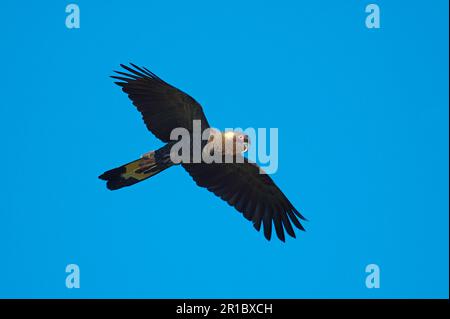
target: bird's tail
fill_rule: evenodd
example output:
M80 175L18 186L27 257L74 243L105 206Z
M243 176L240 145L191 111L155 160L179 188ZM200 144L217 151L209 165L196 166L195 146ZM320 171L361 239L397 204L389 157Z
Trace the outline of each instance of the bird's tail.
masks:
M165 157L161 156L161 149L159 150L148 153L139 159L108 171L99 176L100 179L107 181L107 189L114 190L133 185L159 173L173 165L173 163Z

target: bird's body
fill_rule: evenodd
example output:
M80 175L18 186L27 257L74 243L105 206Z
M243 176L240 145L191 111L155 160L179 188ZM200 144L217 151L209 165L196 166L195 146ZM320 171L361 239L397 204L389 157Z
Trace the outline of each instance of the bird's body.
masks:
M107 181L108 189L114 190L135 184L151 177L174 165L181 164L198 185L207 189L233 206L251 222L258 231L263 224L265 237L270 241L273 225L280 240L285 241L284 230L292 237L296 237L292 225L304 231L299 219L305 219L294 207L269 176L260 172L260 168L242 155L247 151L250 142L245 134L234 132L222 132L210 127L199 103L188 95L165 82L145 68L141 68L132 64L133 68L122 65L129 73L116 71L120 76L112 76L122 82L116 82L129 97L142 114L145 123L150 131L166 144L160 149L146 153L141 158L106 172L98 177ZM190 155L179 161L175 160L178 148L174 147L181 141L171 139L171 134L174 129L180 128L189 133L194 132L196 124L207 135L198 143L191 134L185 142ZM202 156L196 158L195 145L199 146ZM222 159L232 156L233 162Z

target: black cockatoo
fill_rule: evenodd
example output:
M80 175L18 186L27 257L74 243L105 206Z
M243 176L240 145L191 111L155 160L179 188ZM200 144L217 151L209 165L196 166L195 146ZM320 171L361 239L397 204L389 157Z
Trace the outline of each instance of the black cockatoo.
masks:
M237 132L222 132L210 127L200 104L187 94L167 83L146 68L131 64L131 66L121 65L126 72L114 71L118 74L111 77L120 81L115 83L120 86L140 112L149 131L166 144L158 150L146 153L141 158L124 165L105 172L98 178L107 181L107 189L114 190L135 184L157 174L174 165L180 164L191 176L198 186L204 187L234 207L253 223L255 229L259 231L263 223L265 239L270 240L273 226L279 239L285 241L284 230L291 236L295 238L295 234L292 224L300 230L305 230L299 220L306 220L296 209L268 175L261 173L260 167L246 158L242 154L247 151L250 142L247 135ZM171 159L171 149L176 141L171 139L171 133L174 128L182 128L192 133L195 123L199 123L202 131L209 129L208 139L200 146L204 148L206 143L213 145L212 149L220 143L222 149L225 141L232 141L231 155L237 160L231 163L225 162L206 162L202 160L198 162L188 161L176 163Z

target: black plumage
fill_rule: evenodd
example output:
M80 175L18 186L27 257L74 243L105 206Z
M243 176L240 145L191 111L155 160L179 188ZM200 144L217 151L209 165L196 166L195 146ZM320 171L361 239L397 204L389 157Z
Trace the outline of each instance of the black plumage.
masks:
M245 218L253 222L255 229L260 230L261 223L263 223L264 229L264 234L267 239L271 238L273 222L277 235L280 240L284 241L284 228L289 235L295 238L295 234L292 227L291 222L299 229L305 230L298 219L306 220L295 208L279 188L278 188L269 175L259 173L260 168L255 164L244 158L242 163L201 163L181 164L192 177L198 186L206 188L235 208L244 215Z
M193 120L201 120L203 130L209 127L209 126L200 104L187 94L165 82L146 68L141 68L131 63L134 69L122 64L121 66L130 73L126 73L119 71L114 71L121 76L110 76L120 81L115 83L120 86L140 112L147 127L155 136L164 142L170 143L170 134L173 129L179 127L187 128L191 133Z
M270 240L273 227L277 236L280 240L285 241L285 232L290 236L295 238L294 226L301 230L305 230L299 220L306 220L276 185L268 174L260 174L260 168L245 157L233 163L185 163L181 164L198 185L207 189L242 213L245 218L253 223L254 228L259 231L262 225L265 238ZM113 78L119 80L118 84L129 97L140 112L147 127L156 137L166 143L171 143L170 134L173 129L179 127L185 128L191 133L193 129L193 120L201 120L202 130L210 127L200 104L187 94L165 82L153 73L147 69L131 64L132 67L121 65L128 73L120 71ZM113 189L129 186L146 179L173 165L167 160L168 144L155 152L156 156L149 165L148 160L140 159L104 173L100 177L108 182L108 188ZM160 154L165 154L164 162Z

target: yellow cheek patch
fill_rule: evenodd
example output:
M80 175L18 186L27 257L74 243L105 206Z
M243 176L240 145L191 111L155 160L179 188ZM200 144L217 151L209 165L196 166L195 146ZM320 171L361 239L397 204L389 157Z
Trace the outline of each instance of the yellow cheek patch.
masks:
M225 131L224 135L226 139L230 139L234 137L235 133L234 135L234 132L230 131L226 132Z

